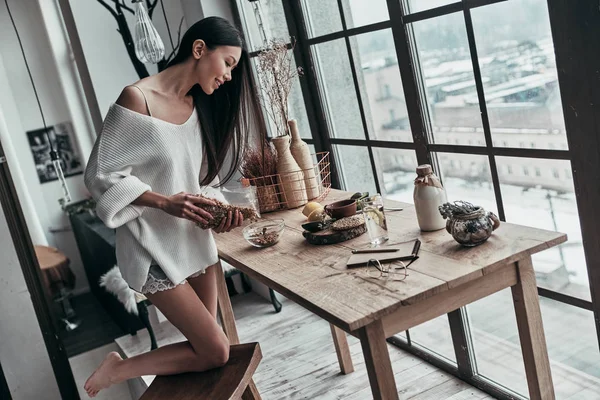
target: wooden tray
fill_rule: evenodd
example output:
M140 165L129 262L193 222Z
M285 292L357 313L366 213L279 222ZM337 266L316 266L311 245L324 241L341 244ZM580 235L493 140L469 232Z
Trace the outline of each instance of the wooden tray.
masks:
M322 231L312 233L304 230L303 235L310 244L317 245L321 245L334 244L342 242L358 237L366 232L366 225L364 224L358 227L343 231L335 231L330 228Z

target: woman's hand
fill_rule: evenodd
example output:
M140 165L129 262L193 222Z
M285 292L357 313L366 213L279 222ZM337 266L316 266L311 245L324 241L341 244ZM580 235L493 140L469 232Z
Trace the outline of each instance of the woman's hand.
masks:
M243 222L243 216L240 211L236 210L235 212L229 211L227 218L223 218L222 222L218 227L213 229L214 232L219 233L228 232L237 227L241 226Z
M167 213L176 217L187 219L191 221L207 224L209 220L215 219L211 214L197 205L216 205L213 201L209 199L191 194L181 192L167 198L166 203L160 208Z

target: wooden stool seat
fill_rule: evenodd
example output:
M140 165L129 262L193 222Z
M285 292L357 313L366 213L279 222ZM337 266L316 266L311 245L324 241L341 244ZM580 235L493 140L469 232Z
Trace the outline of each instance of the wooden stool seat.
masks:
M217 400L240 399L247 387L262 358L262 354L258 343L231 345L228 363L223 367L206 371L167 376L157 376L150 386L139 400Z
M51 294L55 296L59 294L61 288L73 289L75 285L75 275L69 267L70 261L60 250L48 246L36 245L34 248L42 274L42 278L46 287L50 290Z

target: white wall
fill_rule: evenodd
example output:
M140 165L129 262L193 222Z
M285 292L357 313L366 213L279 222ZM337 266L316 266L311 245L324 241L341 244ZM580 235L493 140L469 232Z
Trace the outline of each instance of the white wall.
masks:
M0 360L13 400L46 399L60 399L59 391L42 335L20 265L8 228L7 222L0 204L0 254L2 255L0 281Z
M51 233L49 229L69 226L68 220L57 201L63 195L58 181L42 184L38 180L33 158L25 132L43 127L37 104L16 37L4 3L0 1L0 53L3 57L4 67L0 74L4 76L0 90L0 104L5 112L6 123L26 186L31 196L48 243L64 252L71 259L71 267L76 276L76 292L88 290L88 284L72 232ZM48 125L66 121L72 121L71 114L66 102L61 79L56 66L56 58L46 32L46 26L37 1L10 1L11 10L15 19L38 92ZM83 199L86 193L82 175L66 178L74 201ZM74 124L77 136L85 135L89 136L89 132L82 132L80 124ZM5 241L6 237L0 236L0 241Z
M226 19L233 23L234 23L232 10L231 9L229 0L201 0L200 2L202 7L203 17L218 16Z
M48 244L46 235L40 220L38 211L36 208L26 183L20 164L18 154L13 145L10 132L23 132L19 119L12 118L12 129L9 129L5 115L18 115L16 104L12 101L13 97L8 78L6 74L2 57L0 53L0 87L5 95L0 98L0 139L11 173L23 211L28 229L33 243L44 245Z
M127 53L121 36L117 31L116 19L102 6L96 1L69 0L81 42L102 116L106 115L109 107L118 97L121 91L125 86L135 83L139 78ZM177 1L165 1L165 10L175 45L177 40L177 30L184 13L181 3ZM163 40L168 55L172 49L160 4L154 11L153 21ZM132 28L134 19L132 14L125 12L130 27ZM150 74L156 73L156 67L148 63L147 67ZM187 23L188 13L181 29L182 35L188 27ZM127 2L128 6L132 5Z

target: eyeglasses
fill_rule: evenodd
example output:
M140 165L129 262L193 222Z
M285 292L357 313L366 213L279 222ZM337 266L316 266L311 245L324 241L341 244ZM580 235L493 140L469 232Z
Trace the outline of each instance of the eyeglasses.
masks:
M372 278L383 279L398 281L404 281L408 275L407 270L407 266L404 262L400 261L392 263L388 265L381 264L379 260L375 259L371 259L367 261L366 275Z
M384 265L377 259L371 259L367 262L366 275L372 278L394 280L397 281L404 281L408 275L408 267L420 257L415 256L406 264L402 261L393 262L388 265Z

